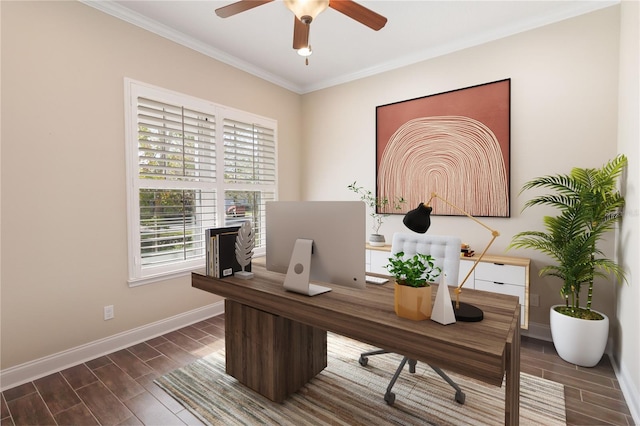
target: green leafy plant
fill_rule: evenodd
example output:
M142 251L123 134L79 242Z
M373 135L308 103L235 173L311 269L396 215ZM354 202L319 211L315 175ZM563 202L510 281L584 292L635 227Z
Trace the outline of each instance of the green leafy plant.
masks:
M388 206L390 206L395 210L400 210L406 201L403 197L398 197L391 202L387 197L376 197L373 192L357 185L356 180L352 184L348 185L348 189L359 195L361 200L371 209L370 215L373 219L372 229L374 234L379 234L379 230L385 218L389 216L389 213L383 213Z
M545 231L527 231L516 234L513 238L509 248L530 248L548 255L555 260L556 264L543 267L540 271L541 276L547 275L559 278L563 282L560 293L565 303L564 307L558 311L570 316L587 319L602 319L601 315L591 310L594 277L609 278L612 273L618 280L626 281L625 271L612 260L605 257L597 245L622 217L621 211L625 202L624 198L617 189L617 180L623 172L627 164L625 155L620 155L598 169L588 168L573 168L570 174L539 177L528 182L523 187L521 192L535 188L546 188L552 190L551 194L539 196L527 201L524 208L540 205L556 207L560 213L556 216L543 216ZM587 302L586 307L580 307L580 291L584 283L588 285Z
M441 274L441 268L435 266L435 259L430 255L426 255L421 253L417 253L412 256L405 259L404 252L399 252L389 259L389 263L385 267L393 277L394 276L398 284L413 287L427 287Z

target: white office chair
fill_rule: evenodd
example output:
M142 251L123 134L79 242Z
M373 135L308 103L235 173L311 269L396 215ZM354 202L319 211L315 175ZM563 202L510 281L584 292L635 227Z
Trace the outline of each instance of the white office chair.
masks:
M461 239L457 237L418 234L414 233L395 233L393 236L391 252L392 255L399 252L404 252L406 258L418 253L429 255L435 258L435 265L442 270L441 276L446 274L446 282L457 286L460 260ZM395 395L392 391L393 387L408 360L410 373L415 373L416 360L412 360L405 356L401 362L387 388L384 398L388 405L392 405L395 400ZM456 390L454 400L464 405L465 395L457 384L450 379L440 368L430 365L432 369ZM386 350L380 349L360 354L359 364L366 367L369 356L388 353Z

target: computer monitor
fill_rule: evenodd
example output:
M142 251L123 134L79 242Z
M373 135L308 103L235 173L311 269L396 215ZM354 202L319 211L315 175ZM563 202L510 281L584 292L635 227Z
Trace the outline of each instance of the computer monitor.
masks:
M285 289L311 295L319 294L331 290L329 287L311 284L309 280L356 288L365 288L365 265L366 219L365 204L361 201L275 201L266 203L266 266L268 270L287 274L285 281Z

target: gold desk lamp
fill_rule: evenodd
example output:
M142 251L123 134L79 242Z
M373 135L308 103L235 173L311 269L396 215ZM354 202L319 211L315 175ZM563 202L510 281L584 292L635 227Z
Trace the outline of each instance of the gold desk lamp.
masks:
M455 299L452 303L456 320L464 322L475 322L483 320L483 312L475 306L460 301L460 295L463 286L469 278L489 248L500 234L459 207L451 203L434 192L426 203L422 203L415 209L408 212L403 219L403 223L411 230L418 233L424 233L429 229L431 222L430 215L432 211L431 203L434 197L460 212L491 232L492 238L484 249L476 259L473 265L465 277L455 289Z

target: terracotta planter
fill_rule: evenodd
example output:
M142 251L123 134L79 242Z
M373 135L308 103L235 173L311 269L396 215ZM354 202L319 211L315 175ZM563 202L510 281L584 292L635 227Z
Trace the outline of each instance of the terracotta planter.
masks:
M394 289L394 304L396 314L400 317L418 321L429 319L432 311L432 287L421 287L417 288L408 286L400 285L396 281Z

